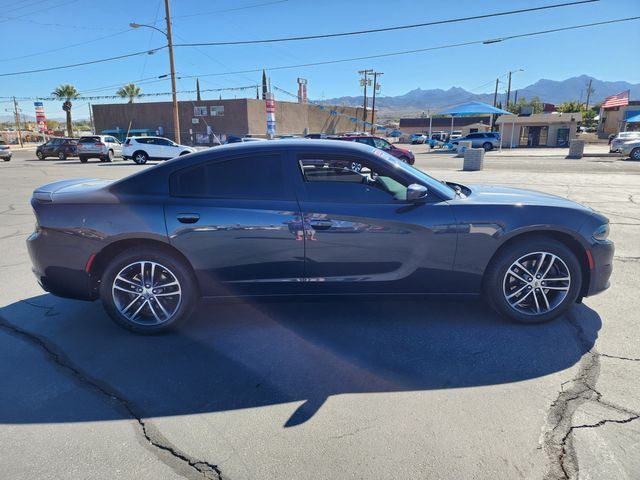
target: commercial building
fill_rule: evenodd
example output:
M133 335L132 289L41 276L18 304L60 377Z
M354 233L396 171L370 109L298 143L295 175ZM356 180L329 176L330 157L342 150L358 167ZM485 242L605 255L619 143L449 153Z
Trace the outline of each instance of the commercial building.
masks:
M452 129L452 124L451 117L435 117L431 119L427 117L421 117L417 118L400 118L399 129L405 134L424 133L428 133L430 128L432 132L441 131L450 132ZM453 131L461 131L462 135L466 135L471 133L488 131L490 126L490 116L462 116L453 118Z
M178 105L179 110L181 142L194 145L216 143L216 138L223 139L228 135L248 136L266 136L266 108L264 100L252 99L229 99L224 100L180 101ZM172 102L147 102L139 103L97 104L91 105L96 133L108 133L123 138L128 134L145 135L160 135L174 140ZM302 135L309 132L331 134L354 130L354 124L348 118L353 117L362 118L362 108L344 107L327 107L321 109L311 104L276 101L275 113L276 121L276 135L291 134Z
M524 147L536 147L540 146L557 147L568 147L570 139L576 138L578 125L582 120L582 113L540 113L528 115L502 115L496 120L501 136L503 146Z
M639 128L635 125L627 124L626 120L636 115L640 115L640 101L629 101L629 105L603 109L601 112L598 125L598 136L601 138L606 138L611 134L615 134L621 131L629 130Z

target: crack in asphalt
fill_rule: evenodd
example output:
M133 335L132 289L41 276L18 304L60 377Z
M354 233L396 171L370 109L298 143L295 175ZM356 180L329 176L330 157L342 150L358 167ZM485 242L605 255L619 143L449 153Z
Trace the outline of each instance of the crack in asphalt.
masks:
M151 446L150 451L160 460L179 474L187 478L192 479L222 480L226 479L218 466L209 462L198 460L179 450L166 439L153 424L144 420L142 416L136 412L135 407L112 387L106 385L91 377L72 364L63 353L58 352L44 339L39 336L15 326L0 316L0 327L14 335L24 339L43 350L54 363L67 372L80 383L89 387L111 401L115 401L118 405L139 427L139 431L147 442L146 447ZM29 304L41 308L53 308L37 305ZM158 450L169 455L158 455ZM184 469L185 465L191 469Z
M561 390L549 409L547 423L554 426L543 435L543 447L550 460L550 467L544 478L548 480L565 480L578 478L579 467L572 433L577 429L598 428L609 423L625 424L640 418L640 413L612 403L602 399L602 394L595 388L600 372L600 357L616 358L635 361L640 360L630 358L601 354L593 348L589 350L589 342L584 331L572 312L567 312L566 317L568 322L575 330L578 343L587 351L580 363L578 373L573 379L561 383ZM603 419L593 424L573 425L571 423L575 412L582 404L592 401L620 413L628 415L626 419ZM567 384L571 385L565 390Z
M603 357L621 360L630 361L640 362L640 358L635 358L619 356L612 355L608 354L600 353L599 355Z

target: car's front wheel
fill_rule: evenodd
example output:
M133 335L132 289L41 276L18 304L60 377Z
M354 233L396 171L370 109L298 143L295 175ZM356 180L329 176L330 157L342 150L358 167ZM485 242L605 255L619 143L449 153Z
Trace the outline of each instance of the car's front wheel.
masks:
M59 161L60 160L66 160L67 157L66 156L65 152L61 151L58 154Z
M539 323L551 320L562 314L575 303L580 291L582 282L582 271L578 260L573 252L565 245L555 240L541 237L535 237L516 242L499 251L485 273L484 284L485 297L494 309L508 318L521 323Z
M79 159L81 163L87 163L88 161L88 157L84 156L80 156Z
M40 151L38 151L37 150L36 155L39 160L44 160L46 158L44 154Z
M485 151L489 151L493 149L493 145L489 142L485 142L482 146Z
M102 277L100 295L106 311L116 323L134 332L142 334L153 334L162 332L172 328L188 318L192 313L198 299L196 282L189 267L176 257L159 249L135 248L117 255L106 268Z
M631 159L640 161L640 147L635 147L630 153L630 157Z

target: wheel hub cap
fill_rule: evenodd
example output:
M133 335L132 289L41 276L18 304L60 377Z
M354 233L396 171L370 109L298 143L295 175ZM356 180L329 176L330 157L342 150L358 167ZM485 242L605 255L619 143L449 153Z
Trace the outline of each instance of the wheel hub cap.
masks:
M520 313L528 315L542 315L558 307L567 296L571 285L571 279L569 270L565 262L557 255L547 252L532 252L521 257L508 268L503 281L503 293L506 300L513 309Z
M128 265L121 270L115 278L112 285L112 294L115 305L119 312L128 320L141 325L156 325L164 323L171 319L180 306L182 293L180 284L175 274L165 266L156 262L146 261L140 261Z

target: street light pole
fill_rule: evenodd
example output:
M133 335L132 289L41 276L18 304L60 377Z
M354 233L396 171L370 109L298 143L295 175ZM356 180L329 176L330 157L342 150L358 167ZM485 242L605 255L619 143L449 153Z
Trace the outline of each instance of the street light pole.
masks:
M164 0L165 6L166 32L152 25L140 24L133 22L128 25L132 28L137 28L144 27L153 29L166 36L169 55L172 96L172 102L174 130L174 138L177 143L181 143L179 114L177 97L176 80L173 49L170 11L169 0Z
M180 127L178 105L176 89L176 79L174 61L174 57L172 39L172 35L169 0L165 0L166 26L166 35L168 43L168 47L170 66L170 68L173 109L174 127L174 133L176 143L181 143L180 132Z

